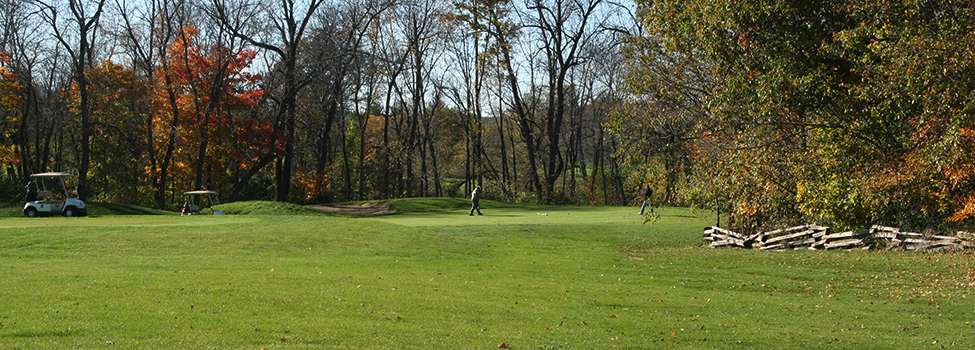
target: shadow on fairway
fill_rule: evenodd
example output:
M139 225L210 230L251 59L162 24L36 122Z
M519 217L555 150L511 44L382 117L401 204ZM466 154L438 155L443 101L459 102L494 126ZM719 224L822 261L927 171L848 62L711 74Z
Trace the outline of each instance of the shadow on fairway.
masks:
M116 215L175 215L175 212L170 212L138 206L114 203L100 202L89 202L88 205L89 215L93 216Z

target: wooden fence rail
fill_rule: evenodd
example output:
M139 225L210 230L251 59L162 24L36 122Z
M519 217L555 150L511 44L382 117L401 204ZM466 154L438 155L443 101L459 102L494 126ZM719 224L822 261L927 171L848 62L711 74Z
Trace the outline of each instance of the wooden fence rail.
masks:
M801 249L816 250L845 249L875 249L925 251L975 249L975 234L961 231L954 236L947 236L909 232L904 232L897 228L875 225L868 229L835 233L828 227L812 224L758 233L748 236L718 227L709 227L704 230L704 240L711 248L724 247L732 247L746 249L777 250Z

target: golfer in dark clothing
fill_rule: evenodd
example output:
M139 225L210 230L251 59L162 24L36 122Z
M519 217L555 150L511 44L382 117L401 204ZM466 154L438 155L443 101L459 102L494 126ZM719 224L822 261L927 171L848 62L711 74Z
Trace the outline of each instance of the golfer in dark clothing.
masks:
M32 181L27 184L26 188L26 192L25 201L28 202L36 201L37 199L37 191L36 187L35 182Z
M481 191L482 191L481 187L479 184L474 190L471 195L472 205L469 215L472 216L475 210L477 211L478 215L482 215L482 214L479 209L479 200L481 195Z
M652 189L651 189L650 185L646 184L644 189L644 193L643 194L644 198L639 215L643 215L644 213L645 208L649 205L651 209L651 213L653 212L652 203L650 203L650 199L653 193Z

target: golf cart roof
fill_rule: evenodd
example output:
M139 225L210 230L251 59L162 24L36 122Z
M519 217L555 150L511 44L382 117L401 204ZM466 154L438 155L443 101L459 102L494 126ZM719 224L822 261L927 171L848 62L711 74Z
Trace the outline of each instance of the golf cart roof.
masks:
M62 172L48 172L46 173L41 173L33 174L29 177L36 178L53 178L70 177L74 177L75 175L70 173Z
M192 191L184 192L184 194L189 195L214 195L218 194L214 191L206 190L199 190L197 191Z

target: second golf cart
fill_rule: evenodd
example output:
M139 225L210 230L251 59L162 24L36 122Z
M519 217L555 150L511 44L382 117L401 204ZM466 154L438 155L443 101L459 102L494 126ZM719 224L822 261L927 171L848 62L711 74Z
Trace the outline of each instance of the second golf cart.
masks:
M220 204L215 191L203 190L199 190L197 191L189 191L184 193L187 197L181 210L181 215L226 215L225 213L215 208ZM201 204L207 204L209 205L201 210ZM206 197L206 203L204 203L203 197Z
M87 210L83 201L78 198L77 184L74 180L75 174L61 172L36 173L30 176L31 180L28 184L23 213L28 217L59 215L70 217L87 215Z

